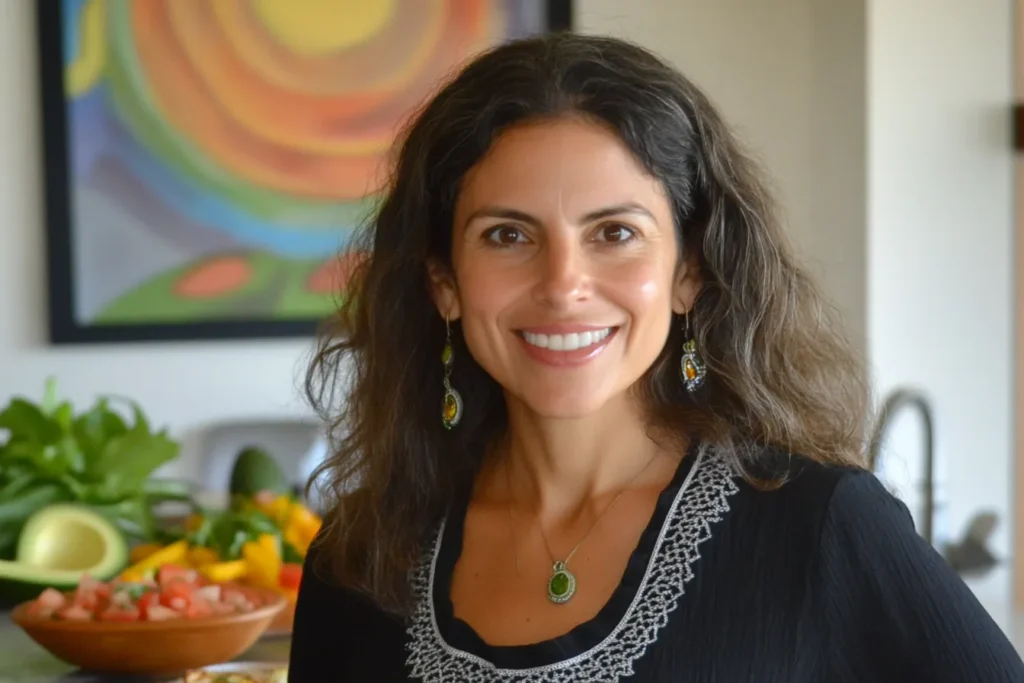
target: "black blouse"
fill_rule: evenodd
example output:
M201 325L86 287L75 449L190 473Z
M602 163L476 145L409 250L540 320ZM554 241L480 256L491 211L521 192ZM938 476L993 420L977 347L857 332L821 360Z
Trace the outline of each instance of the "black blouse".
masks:
M491 646L453 614L448 585L460 553L468 495L456 501L412 578L420 606L407 622L382 613L364 598L332 586L315 575L307 561L295 619L289 678L290 682L387 683L395 681L545 683L636 681L654 682L905 683L1024 682L1024 664L1012 645L958 576L915 531L908 510L867 471L820 465L796 456L773 459L789 474L787 483L774 491L757 490L735 475L713 449L693 447L662 494L615 591L599 615L555 639L523 646Z

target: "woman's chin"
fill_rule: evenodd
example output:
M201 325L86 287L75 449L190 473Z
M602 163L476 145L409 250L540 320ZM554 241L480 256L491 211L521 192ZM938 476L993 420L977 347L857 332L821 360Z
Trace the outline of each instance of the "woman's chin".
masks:
M539 418L549 420L579 420L593 417L601 414L610 401L610 397L598 397L592 394L582 395L575 393L567 394L563 393L553 394L549 392L545 395L530 397L522 402L530 413Z

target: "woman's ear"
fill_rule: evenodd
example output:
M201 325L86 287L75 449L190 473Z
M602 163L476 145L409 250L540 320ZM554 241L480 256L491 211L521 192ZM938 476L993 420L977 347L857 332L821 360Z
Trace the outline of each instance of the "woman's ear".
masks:
M428 271L429 283L432 297L441 317L451 321L457 320L461 315L461 309L456 285L452 274L449 268L435 259L431 259L428 263Z
M699 264L696 258L691 256L685 256L682 260L677 271L673 288L672 304L673 312L680 316L691 310L702 287Z

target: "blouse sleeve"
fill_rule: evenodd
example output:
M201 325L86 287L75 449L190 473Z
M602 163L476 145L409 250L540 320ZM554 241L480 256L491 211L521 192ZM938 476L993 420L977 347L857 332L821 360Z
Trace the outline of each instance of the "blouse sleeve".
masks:
M1024 664L1012 644L970 590L946 562L915 530L911 515L904 504L887 492L875 476L864 471L843 475L834 490L822 528L819 582L819 594L826 602L827 624L833 648L830 660L842 669L861 673L855 680L910 680L937 683L976 681L995 683L1024 681Z

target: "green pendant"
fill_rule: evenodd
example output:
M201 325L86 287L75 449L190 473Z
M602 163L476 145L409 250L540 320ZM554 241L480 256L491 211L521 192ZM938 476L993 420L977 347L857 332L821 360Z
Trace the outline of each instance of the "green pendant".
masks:
M576 590L576 580L574 575L568 570L563 562L555 562L553 566L553 573L548 583L548 597L551 602L558 604L566 603L572 598Z

